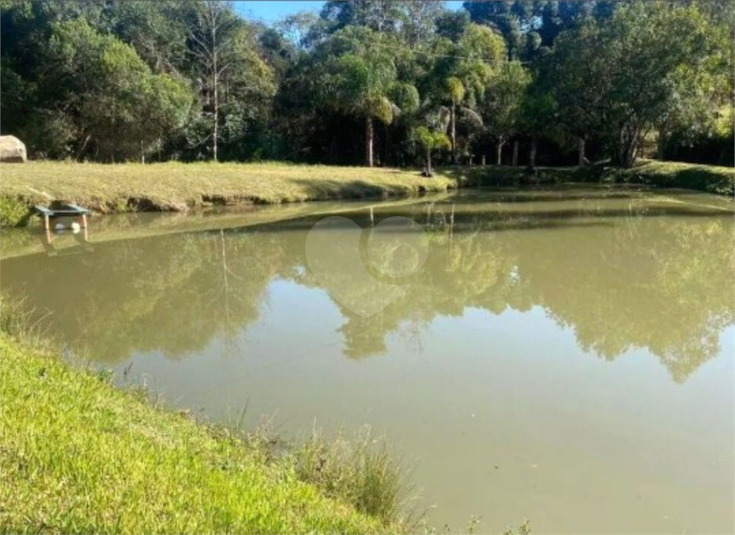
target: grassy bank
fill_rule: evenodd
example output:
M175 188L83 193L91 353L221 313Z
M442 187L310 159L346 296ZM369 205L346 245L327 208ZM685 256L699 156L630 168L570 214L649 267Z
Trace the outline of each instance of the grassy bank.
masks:
M729 167L649 160L642 160L635 166L629 169L604 168L600 174L601 179L621 183L641 184L657 188L681 188L732 196L735 191L735 169Z
M348 198L372 198L408 196L426 192L440 192L457 186L454 179L441 175L431 179L421 177L417 171L380 168L293 165L272 163L260 164L169 163L145 165L141 164L124 164L114 165L55 162L29 162L28 164L2 165L2 190L0 194L0 221L3 226L13 226L26 222L30 206L40 203L46 204L53 199L70 201L103 213L143 210L172 211L185 211L189 208L214 204L275 203Z
M115 389L105 377L67 365L53 355L8 332L21 332L25 322L7 311L4 302L0 343L2 455L0 459L0 530L4 533L149 533L298 533L317 532L362 533L403 531L404 526L398 523L398 495L401 488L398 472L384 450L367 450L367 439L356 446L336 448L315 440L274 460L268 448L258 441L244 441L225 431L216 431L182 416L151 406L140 393ZM317 460L325 470L315 470L311 462Z
M735 190L735 169L727 167L651 160L641 160L632 168L619 168L598 164L582 167L553 168L541 166L532 172L522 167L494 166L445 169L444 173L464 185L488 187L517 187L549 184L590 183L636 185L648 188L678 188L732 196Z
M156 212L119 214L114 217L95 217L89 221L91 239L95 244L109 241L133 239L190 232L246 227L283 221L322 214L332 215L345 211L364 209L380 204L381 207L400 207L430 199L438 201L451 196L454 192L429 194L425 197L385 200L369 200L346 203L342 201L324 201L316 203L293 203L274 205L250 205L224 210L216 209L202 210L186 213L168 213ZM44 248L40 239L40 231L30 232L25 229L4 229L0 242L0 259L43 252ZM59 251L79 245L72 233L55 236L54 248ZM40 230L40 218L35 224Z
M194 207L251 203L270 204L313 200L397 197L444 191L459 186L505 186L516 187L529 185L592 182L635 184L647 187L682 188L729 195L734 192L735 174L732 168L671 162L644 160L629 170L596 165L580 168L538 168L534 173L520 167L499 166L447 167L438 169L436 177L429 179L419 176L418 171L380 168L293 165L281 163L245 164L182 163L105 165L58 162L36 162L2 166L2 189L0 193L0 225L5 226L22 226L28 222L31 207L35 204L58 200L70 201L103 213L132 212L142 210L182 212Z

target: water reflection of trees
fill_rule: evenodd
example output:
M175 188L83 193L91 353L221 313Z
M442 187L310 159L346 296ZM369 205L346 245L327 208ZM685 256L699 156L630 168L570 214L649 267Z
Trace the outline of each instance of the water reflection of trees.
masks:
M376 314L365 319L336 302L345 320L341 328L346 357L360 358L385 352L387 335L407 331L420 334L437 316L459 316L470 306L499 314L508 308L523 311L540 305L557 324L573 329L580 347L609 360L632 348L645 348L658 356L676 381L683 381L697 366L718 353L720 332L735 320L733 299L735 267L732 220L728 217L659 217L639 207L623 217L588 221L528 215L500 214L490 217L474 208L458 212L451 230L448 204L428 211L418 207L412 216L430 227L430 253L424 267L405 281L411 283L407 293ZM38 310L54 310L49 329L64 333L69 344L110 362L126 359L134 351L159 351L175 359L202 348L218 335L230 340L258 318L270 283L276 277L315 287L304 254L305 233L313 222L306 221L268 231L198 233L103 244L91 256L48 259L40 255L6 260L2 264L4 288L27 295ZM349 273L341 273L334 282L361 300L382 299L351 283ZM385 242L386 251L395 245Z
M134 240L100 244L93 255L49 259L40 255L10 259L2 263L5 290L28 297L28 304L40 313L46 310L53 312L48 318L50 334L63 333L64 340L78 351L108 362L124 361L133 351L160 351L172 358L180 358L205 347L213 337L222 334L234 337L242 328L258 318L265 289L282 264L279 243L260 236L256 239L225 239L217 232L210 234L191 234L174 237Z
M588 234L567 241L563 250L553 247L541 249L542 244L530 245L519 262L519 268L535 293L531 300L543 306L558 323L573 328L580 346L610 360L632 347L646 348L661 359L676 381L682 381L703 362L717 354L721 329L733 323L733 276L735 272L732 245L732 223L723 221L702 223L666 220L653 222L645 220L632 229L623 227L616 228L612 239L596 239Z

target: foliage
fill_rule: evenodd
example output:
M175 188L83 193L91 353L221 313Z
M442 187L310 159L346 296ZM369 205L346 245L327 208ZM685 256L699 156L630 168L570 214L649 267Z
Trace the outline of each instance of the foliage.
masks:
M630 167L635 161L641 136L657 122L682 115L682 108L694 107L699 99L687 95L696 95L696 80L686 76L701 70L711 57L708 42L708 24L696 5L678 6L662 3L639 3L619 8L605 24L592 21L558 38L552 62L554 93L560 107L560 118L579 137L598 135L604 142L614 163Z
M637 183L655 187L690 189L731 196L735 193L735 174L732 168L702 165L696 165L677 162L661 162L650 160L642 160L629 169L613 170L603 173L603 177L620 182Z
M452 146L450 139L442 132L435 132L424 126L421 126L416 129L415 133L416 139L426 155L426 162L425 173L429 176L433 176L431 157L432 151L443 148L450 149Z
M132 48L110 36L103 36L91 27L84 17L75 20L52 23L45 58L48 63L38 87L39 95L55 92L59 97L50 101L40 97L43 102L38 112L42 118L48 118L44 128L27 131L29 144L38 152L57 157L93 155L98 159L113 161L139 157L150 149L154 143L182 125L192 98L186 86L166 74L153 74Z
M27 203L22 198L3 195L4 196L0 196L0 226L7 227L19 226L27 222L29 210Z
M442 132L432 132L426 127L421 126L416 129L416 137L423 150L427 152L442 148L449 149L451 145L447 136Z
M531 78L529 74L520 63L512 61L505 64L501 70L493 77L488 85L487 94L482 110L483 118L488 131L497 141L501 147L506 140L520 131L524 101Z
M424 156L412 133L419 126L437 127L431 116L445 114L452 151L437 155L439 164L497 152L510 140L531 146L544 162L571 163L572 141L582 139L592 160L610 159L615 165L632 166L643 138L659 141L659 155L720 164L731 163L733 128L733 49L730 42L735 26L735 9L730 2L507 1L467 2L456 12L437 1L328 1L319 14L298 13L270 26L242 18L230 3L194 1L127 2L116 0L108 2L0 2L1 46L2 132L19 136L27 145L30 157L104 161L151 160L247 160L276 159L302 162L415 166Z

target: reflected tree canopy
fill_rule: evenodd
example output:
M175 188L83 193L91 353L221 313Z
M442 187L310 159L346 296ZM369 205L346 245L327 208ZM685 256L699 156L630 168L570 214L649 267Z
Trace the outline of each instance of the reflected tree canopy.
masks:
M573 330L580 348L610 360L633 348L644 348L658 357L676 382L682 382L702 363L718 354L721 330L734 322L735 262L732 213L722 210L650 204L634 198L568 199L505 203L492 199L477 201L459 199L455 202L416 205L398 210L376 210L372 222L367 211L347 215L364 229L360 244L363 266L381 283L406 285L406 290L389 297L365 287L340 257L320 259L339 266L332 279L315 278L305 254L306 235L319 218L306 218L254 228L209 231L96 244L94 254L53 258L35 254L2 261L3 289L26 297L39 314L50 311L43 324L74 350L109 363L124 361L134 352L160 352L175 360L201 350L217 337L236 344L239 335L261 316L272 280L281 279L311 287L324 287L348 299L333 300L342 315L343 355L361 359L386 352L386 339L391 332L420 337L438 316L461 316L469 306L498 315L508 309L523 311L539 306L559 325ZM410 217L425 227L430 251L422 268L401 280L384 276L380 260L394 257L402 239L401 229L372 245L370 259L364 251L371 225L394 215ZM343 303L359 302L381 311L365 318Z

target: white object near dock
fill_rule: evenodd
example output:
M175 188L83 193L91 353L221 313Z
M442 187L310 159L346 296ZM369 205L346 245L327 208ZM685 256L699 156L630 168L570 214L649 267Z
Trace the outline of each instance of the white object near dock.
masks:
M58 217L72 217L77 216L81 221L80 228L87 228L87 215L91 214L91 210L80 207L74 204L68 203L70 204L63 204L54 208L37 205L33 208L44 218L44 229L48 231L50 227L50 219ZM60 223L55 226L55 230L63 230L63 224ZM79 227L79 223L76 223Z

